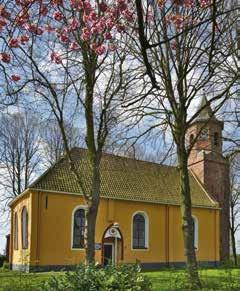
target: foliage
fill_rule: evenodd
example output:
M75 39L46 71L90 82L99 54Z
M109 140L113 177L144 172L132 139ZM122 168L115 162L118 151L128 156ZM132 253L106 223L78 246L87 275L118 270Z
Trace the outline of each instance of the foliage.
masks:
M0 291L36 291L39 286L46 280L50 277L49 273L33 274L29 274L13 271L7 271L2 270L1 272L0 270Z
M60 281L62 277L66 278L66 273L62 272L55 272L53 277L53 273L34 273L28 274L11 271L9 272L0 272L0 291L27 291L46 290L46 286L44 290L43 287L44 282L55 279L56 281ZM220 268L216 268L208 269L210 268L200 269L200 278L203 286L203 290L216 290L220 291L239 290L240 282L240 268L235 268L224 267ZM151 282L153 291L161 291L188 290L188 289L185 283L185 274L183 269L171 269L173 270L165 269L165 270L150 272L144 272L143 275Z
M71 291L80 290L84 291L87 290L91 291L96 290L106 291L117 290L121 291L129 290L133 290L146 291L151 290L151 284L148 278L140 272L140 268L136 265L121 265L117 267L109 266L105 268L99 268L93 265L87 266L79 265L74 272L67 272L64 276L58 277L54 276L49 279L40 289L42 291L60 291L67 290Z
M7 271L5 270L9 270L9 263L6 261L3 262L2 270Z
M3 264L7 259L7 257L3 255L0 255L0 269L3 265Z
M239 290L240 286L240 280L239 276L240 274L240 270L236 268L224 267L225 268L209 269L200 269L200 278L202 286L201 290L205 290L228 291L230 290L235 291ZM148 274L148 276L152 282L154 291L164 290L168 291L170 290L175 291L179 290L183 291L192 290L189 287L185 272L182 270L177 270L173 269L171 270L165 270L158 272L152 272Z

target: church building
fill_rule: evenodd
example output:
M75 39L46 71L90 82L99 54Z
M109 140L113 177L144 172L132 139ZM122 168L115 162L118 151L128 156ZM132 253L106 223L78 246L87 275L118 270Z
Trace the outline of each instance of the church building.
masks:
M107 154L103 154L101 165L101 196L96 226L95 247L96 261L103 265L110 263L116 264L121 262L130 263L139 262L144 269L155 269L168 266L184 266L183 240L181 226L179 183L179 172L177 167L169 166ZM10 203L11 213L11 228L9 261L13 270L23 269L29 271L42 271L70 269L75 265L84 261L84 243L83 234L84 230L85 210L84 200L79 187L70 171L66 157L63 157L34 182L20 195ZM221 259L226 259L229 254L229 237L228 230L229 208L229 177L228 164L222 154L222 135L223 123L212 116L211 108L207 107L190 128L187 137L189 143L197 136L197 141L192 150L189 160L189 169L194 227L194 243L198 262L203 265L214 266L218 264ZM72 155L76 166L86 182L86 188L89 175L87 164L87 151L83 149L73 148ZM204 130L199 134L200 128L208 122Z

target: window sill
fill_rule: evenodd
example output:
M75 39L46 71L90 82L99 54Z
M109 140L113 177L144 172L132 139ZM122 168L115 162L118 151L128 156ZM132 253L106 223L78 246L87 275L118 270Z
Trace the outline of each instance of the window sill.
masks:
M85 248L73 248L72 246L71 250L74 251L85 251Z
M145 247L146 248L131 248L132 251L149 251L149 248Z

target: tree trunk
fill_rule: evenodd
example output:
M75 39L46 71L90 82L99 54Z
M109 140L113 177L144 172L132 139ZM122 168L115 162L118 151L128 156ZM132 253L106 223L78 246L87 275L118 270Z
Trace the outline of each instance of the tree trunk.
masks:
M232 248L234 263L234 264L236 267L238 263L237 260L236 246L235 233L234 228L235 230L235 225L234 208L234 203L230 202L231 219L231 224L229 225L231 238Z
M95 230L97 213L95 205L90 205L92 206L88 207L86 214L86 218L87 224L86 222L85 238L87 235L86 244L85 250L86 252L86 264L89 265L94 263L95 261Z
M237 266L238 264L237 260L236 245L235 234L233 229L231 227L230 230L231 234L232 248L234 263L234 265Z
M96 222L100 197L100 158L98 157L94 157L92 165L92 190L91 197L88 199L87 204L86 218L85 239L86 263L87 265L92 264L95 262L95 234Z
M187 271L188 275L189 287L194 290L200 288L201 284L198 273L196 256L194 246L193 220L191 210L192 205L191 204L191 198L190 189L188 168L187 159L188 159L185 147L185 141L183 140L180 145L177 145L177 153L180 178L181 211L182 225L183 238L184 244L184 254L186 258Z

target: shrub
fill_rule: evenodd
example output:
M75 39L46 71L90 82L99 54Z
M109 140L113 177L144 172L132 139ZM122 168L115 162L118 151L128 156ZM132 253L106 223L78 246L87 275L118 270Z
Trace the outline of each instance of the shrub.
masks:
M3 255L0 255L0 269L2 267L4 262L7 261L7 257Z
M6 271L9 270L9 263L6 261L4 261L2 266L2 270Z
M122 291L148 291L152 290L150 281L145 275L140 272L139 266L135 265L121 265L117 267L109 266L105 268L101 268L94 266L88 266L80 265L72 272L68 272L64 275L60 277L53 276L46 282L41 286L39 290L44 291L87 291L111 291L115 290Z

